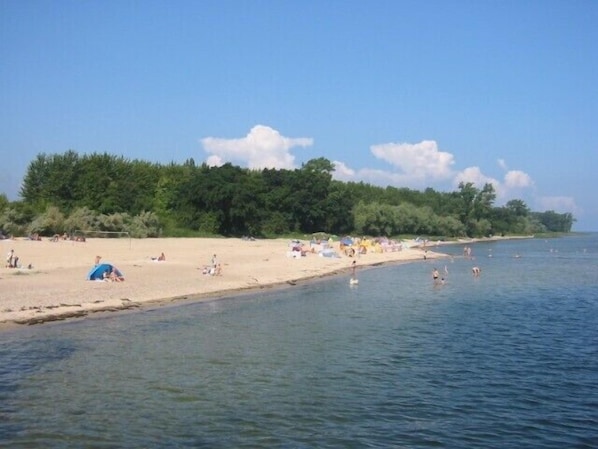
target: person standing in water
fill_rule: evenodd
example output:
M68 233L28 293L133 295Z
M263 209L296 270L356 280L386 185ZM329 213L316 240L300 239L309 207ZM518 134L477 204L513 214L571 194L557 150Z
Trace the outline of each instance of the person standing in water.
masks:
M350 284L357 284L358 282L357 278L356 277L356 262L354 259L351 265L351 269L352 275L351 274Z

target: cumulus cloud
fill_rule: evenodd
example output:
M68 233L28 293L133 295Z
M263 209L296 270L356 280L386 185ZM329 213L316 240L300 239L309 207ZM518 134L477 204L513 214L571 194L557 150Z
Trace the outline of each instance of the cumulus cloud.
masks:
M581 212L574 199L575 198L564 196L545 196L536 198L537 210L544 211L551 210L560 213L571 212L569 213L577 214Z
M338 161L333 161L334 170L335 176L336 174L336 179L343 180L349 180L355 176L355 170L348 167L345 163Z
M502 181L496 179L486 175L482 171L479 167L468 167L457 174L453 181L453 187L456 189L460 182L466 183L471 182L476 188L481 188L487 183L492 184L496 193L497 201L504 202L514 198L520 199L522 196L526 197L525 190L530 189L534 187L534 183L531 177L525 172L518 170L511 170L506 172Z
M506 173L504 177L504 184L507 189L516 189L531 187L533 186L533 182L530 176L526 173L522 171L518 170L511 170Z
M464 170L458 173L455 177L453 181L454 188L456 187L462 182L466 184L470 183L474 184L477 188L481 188L487 183L492 184L494 188L498 195L502 190L501 183L497 180L488 176L484 175L479 167L469 167Z
M255 125L244 138L231 139L208 137L200 139L205 151L210 155L206 160L206 164L217 166L227 162L245 164L252 169L272 168L279 169L295 169L294 157L289 150L295 147L307 147L313 145L313 138L291 138L283 136L276 130L270 127L262 125Z
M371 152L377 158L388 163L397 170L389 170L365 168L355 169L349 167L343 162L335 161L335 171L332 176L339 181L360 181L383 186L388 185L418 189L430 187L438 189L448 188L452 182L452 189L457 189L460 183L472 183L476 188L480 189L489 182L494 188L498 204L514 198L528 197L534 187L534 182L528 174L520 170L508 170L508 165L504 159L498 159L497 163L505 172L502 180L486 175L479 166L468 167L459 171L454 171L452 167L455 163L453 154L446 152L440 151L436 142L431 140L425 140L417 144L401 143L388 143L371 146Z
M424 179L420 178L416 178L408 174L379 169L366 168L356 169L352 169L342 162L334 161L335 169L332 175L335 180L347 182L351 181L356 182L363 182L374 185L381 186L389 186L406 187L415 189L427 187L432 185L426 184Z
M454 163L454 158L451 153L439 151L436 141L427 140L416 144L402 143L389 143L371 146L371 152L375 157L389 163L400 170L406 176L411 179L424 180L440 180L450 178L453 173L451 168Z
M505 201L520 194L523 190L534 187L533 181L528 174L520 170L509 170L504 159L497 159L498 165L506 172L502 182L492 177L485 175L479 167L475 166L456 172L452 169L455 162L453 154L440 150L435 140L425 140L418 143L387 143L370 146L370 151L378 159L392 165L390 170L366 168L353 169L341 161L333 161L334 169L333 178L343 181L361 181L377 185L390 185L415 189L430 187L436 188L444 183L453 183L453 188L457 188L460 182L473 183L478 189L487 183L493 184L498 200ZM283 136L275 129L262 125L255 125L245 137L232 139L209 137L201 139L201 143L208 156L205 162L211 166L220 166L228 162L246 166L252 169L272 168L279 169L296 169L295 158L290 149L297 147L307 147L313 145L313 138L292 138ZM558 207L561 210L570 210L570 204L562 197L554 197L543 200Z

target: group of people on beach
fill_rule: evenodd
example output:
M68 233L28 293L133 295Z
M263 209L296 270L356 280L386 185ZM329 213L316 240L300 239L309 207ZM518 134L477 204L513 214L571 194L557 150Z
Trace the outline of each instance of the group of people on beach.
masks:
M204 266L203 271L202 269L202 274L207 275L216 276L220 276L222 273L222 268L221 264L218 260L216 254L213 254L211 261L209 266Z
M103 279L104 281L113 282L124 282L125 280L124 276L115 268L117 267L113 267L109 270L104 271L103 275Z
M125 277L116 267L108 265L109 268L104 271L101 276L103 281L110 282L121 282L125 281ZM96 267L100 265L102 257L100 255L96 255L95 258L94 263Z
M14 254L14 249L11 249L8 253L6 259L6 268L19 268L20 266L19 261L19 257Z
M15 249L11 249L7 254L5 267L8 268L22 268L19 257L15 255L14 250ZM26 268L28 269L32 269L33 268L32 264L28 264Z

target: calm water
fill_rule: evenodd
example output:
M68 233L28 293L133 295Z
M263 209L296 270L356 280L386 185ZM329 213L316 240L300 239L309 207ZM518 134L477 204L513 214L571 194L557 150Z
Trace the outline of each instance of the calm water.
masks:
M359 286L349 287L348 276L256 295L63 324L26 328L0 334L0 448L184 448L188 447L225 448L598 448L598 234L547 240L537 239L472 245L475 261L463 259L461 246L442 247L457 258L359 270ZM446 285L433 287L430 274L434 265L444 274L448 270ZM483 269L479 279L470 274L474 263Z

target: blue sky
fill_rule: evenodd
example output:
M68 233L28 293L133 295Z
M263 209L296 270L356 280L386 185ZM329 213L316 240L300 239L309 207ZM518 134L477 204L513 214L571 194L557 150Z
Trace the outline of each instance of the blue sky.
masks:
M455 190L459 181L495 184L498 206L513 198L523 199L533 211L572 212L577 219L574 230L598 230L598 0L342 1L210 0L202 1L66 1L0 0L0 190L15 200L28 165L39 153L102 152L155 162L183 162L187 159L214 164L229 162L245 167L294 168L313 158L324 157L336 163L335 178L417 189Z

